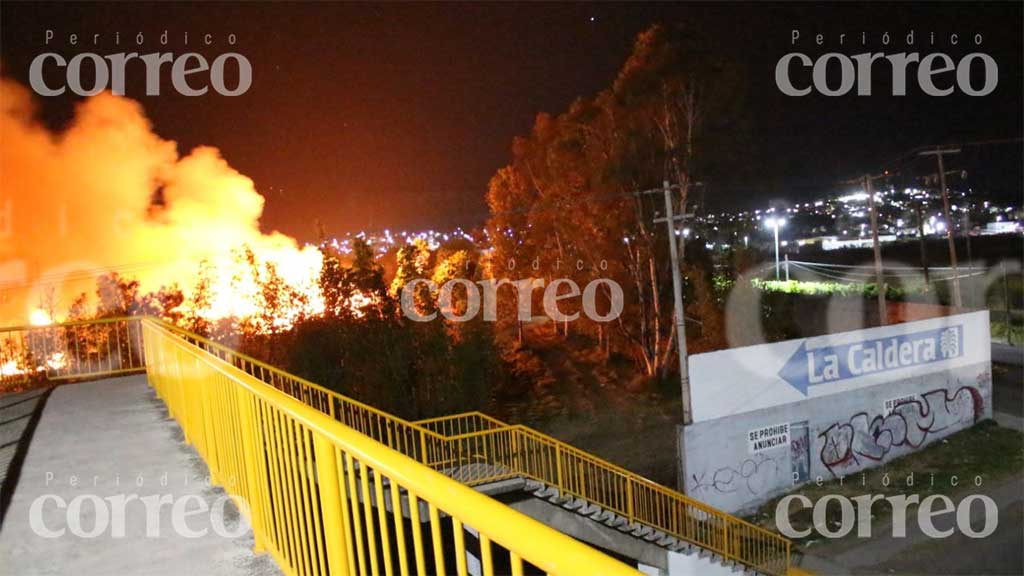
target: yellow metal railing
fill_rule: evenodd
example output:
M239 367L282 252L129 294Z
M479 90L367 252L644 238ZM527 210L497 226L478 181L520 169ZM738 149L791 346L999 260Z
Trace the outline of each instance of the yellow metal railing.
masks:
M511 477L526 477L556 488L562 496L575 497L615 513L634 525L645 525L719 554L724 557L767 574L788 574L791 544L788 539L674 491L558 440L524 426L516 425L449 437L449 441L458 445L448 451L459 455L461 466L452 475L471 486ZM474 462L488 464L473 466Z
M351 574L468 574L467 550L477 551L484 574L506 573L523 574L525 562L549 574L612 575L638 575L637 571L503 505L330 418L321 411L267 385L249 373L187 341L153 320L144 320L143 325L149 380L209 467L214 480L239 499L253 527L257 548L270 552L286 574L308 576ZM467 527L479 537L479 547L466 546Z
M416 424L447 437L508 427L508 424L480 412L474 412L465 413L415 421Z
M218 343L157 320L146 319L146 334L173 335L192 350L204 352L237 372L265 384L417 462L470 486L511 478L528 478L558 489L560 495L578 498L621 516L632 524L647 526L719 554L724 558L766 574L783 575L790 571L790 540L702 503L528 427L508 424L478 412L409 422L266 364ZM199 402L179 388L180 405ZM192 413L202 413L203 406L193 406ZM126 326L136 321L120 319ZM154 359L147 355L149 365Z
M145 368L141 329L138 319L124 318L105 319L73 322L43 326L20 326L0 328L0 389L41 379L57 380L113 376L142 372Z

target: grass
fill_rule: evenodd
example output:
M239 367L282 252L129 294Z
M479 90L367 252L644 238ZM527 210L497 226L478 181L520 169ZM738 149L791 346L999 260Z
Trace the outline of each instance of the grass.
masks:
M1010 340L1013 345L1020 346L1024 345L1024 325L1012 324L1008 326L1002 319L992 319L990 322L991 340L1006 343L1008 333L1010 336Z
M860 295L866 298L874 298L877 294L877 288L875 283L838 282L826 281L772 280L753 279L752 283L755 288L768 292L780 292L790 294L815 295L830 295L851 296ZM902 300L911 295L923 293L926 289L923 284L909 284L905 286L893 284L886 284L886 297L893 300Z
M986 420L973 427L936 442L919 451L891 461L877 468L866 470L845 478L823 482L820 486L813 481L787 494L803 494L813 502L827 495L836 494L850 498L866 494L888 496L917 494L922 500L931 494L954 495L966 491L984 491L985 487L1024 471L1024 433L998 426L993 420ZM783 495L768 502L747 520L775 531L775 510ZM813 526L811 509L801 509L790 513L790 522L797 531ZM884 502L876 502L872 508L872 520L887 518L892 509ZM826 522L834 527L839 525L840 507L833 504L827 507ZM813 530L808 537L793 540L797 546L806 546L822 537ZM975 477L980 477L981 487L975 486ZM958 477L958 486L953 486L953 476ZM912 478L913 486L907 486L908 478Z

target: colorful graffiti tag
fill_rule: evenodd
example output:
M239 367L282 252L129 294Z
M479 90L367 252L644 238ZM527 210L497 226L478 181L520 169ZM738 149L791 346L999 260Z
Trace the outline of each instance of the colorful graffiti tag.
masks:
M836 477L858 470L881 461L898 448L916 449L924 445L929 438L959 430L976 423L984 415L984 405L982 396L977 387L965 385L954 390L940 388L903 401L894 407L889 414L871 417L865 411L852 415L847 422L836 422L819 434L823 440L820 458L823 465Z

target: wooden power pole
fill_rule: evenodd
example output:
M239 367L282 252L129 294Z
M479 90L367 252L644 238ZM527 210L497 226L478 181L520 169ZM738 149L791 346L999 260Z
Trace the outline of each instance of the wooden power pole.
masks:
M937 159L941 195L943 203L944 218L946 227L950 263L953 274L953 305L960 309L963 305L960 284L954 235L954 224L950 214L950 206L946 184L944 160L944 155L959 153L961 148L948 148L936 147L936 150L923 151L918 154L923 156L934 155Z
M864 186L867 197L872 235L877 294L879 320L881 326L887 325L886 293L878 232L877 217L877 212L872 184L872 177L869 175L864 175Z

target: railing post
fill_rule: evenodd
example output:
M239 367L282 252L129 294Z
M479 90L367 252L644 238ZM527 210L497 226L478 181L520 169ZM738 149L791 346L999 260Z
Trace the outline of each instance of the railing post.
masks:
M557 487L559 491L559 495L561 495L563 488L563 481L561 451L560 444L555 443L555 447L556 467L556 479Z
M632 478L626 477L626 492L627 516L630 523L635 523L635 517L633 497L633 483Z
M508 429L508 433L510 437L510 448L511 452L510 457L510 463L513 469L517 473L522 474L523 470L519 449L518 434L519 436L518 430L512 429Z
M248 501L244 503L249 509L254 538L254 552L259 553L265 551L264 536L266 529L263 505L263 483L257 462L265 462L264 449L260 440L259 451L254 444L257 437L257 429L252 417L250 400L246 391L239 391L237 395L240 420L240 432L245 463L247 493Z
M791 541L787 539L785 542L785 550L786 548L785 557L785 574L789 574L791 563Z
M722 548L726 559L732 559L736 556L732 552L731 542L729 538L729 522L727 518L723 520L723 538L724 540Z
M337 450L329 441L318 433L314 433L313 438L317 472L317 486L319 491L328 566L331 574L345 574L349 567L346 544L348 537L343 527L341 493L337 462Z
M578 483L579 493L584 499L588 499L589 495L587 492L587 485L585 475L585 467L582 460L577 460L576 470L578 477Z
M426 434L425 429L421 428L419 430L421 455L420 462L425 465L429 466L428 458L427 453Z

